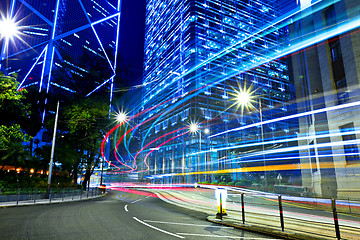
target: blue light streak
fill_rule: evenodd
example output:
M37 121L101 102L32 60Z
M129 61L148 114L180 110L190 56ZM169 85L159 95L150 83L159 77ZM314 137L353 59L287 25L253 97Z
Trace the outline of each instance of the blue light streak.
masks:
M120 15L119 11L118 13L116 13L107 17L91 23L91 26L93 26L100 23L115 17L119 15Z
M33 69L37 64L37 63L47 49L48 46L46 45L35 62L30 69L22 81L19 85L17 89L18 90L20 89L27 78L32 71Z
M344 108L355 107L360 105L360 101L355 101L357 102L345 103L347 104L338 105L320 109L310 111L282 117L268 120L251 124L245 126L232 129L208 136L208 138L213 138L213 137L222 135L226 133L237 131L240 131L246 129L263 125L271 123L278 122L291 119L302 117L315 114L331 111L342 109Z

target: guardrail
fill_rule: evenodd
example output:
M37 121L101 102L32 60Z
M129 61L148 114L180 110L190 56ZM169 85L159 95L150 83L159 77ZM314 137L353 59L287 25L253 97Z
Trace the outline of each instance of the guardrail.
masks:
M91 188L88 190L77 189L73 188L53 189L49 189L49 192L45 189L20 189L0 189L0 206L15 205L31 204L52 202L56 201L57 202L77 200L80 200L84 198L94 197L100 195L104 193L104 189L95 188Z

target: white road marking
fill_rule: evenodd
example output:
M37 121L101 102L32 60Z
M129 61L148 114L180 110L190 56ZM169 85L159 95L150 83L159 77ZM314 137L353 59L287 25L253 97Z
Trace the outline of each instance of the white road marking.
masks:
M132 203L132 204L137 202L143 199L139 199L137 200L136 200L130 203Z
M213 235L199 234L183 233L176 233L180 235L190 236L207 237L222 238L226 238L239 239L243 239L260 240L265 240L263 239L272 240L279 240L277 239L260 238L249 237L235 236L229 236Z
M165 224L181 225L190 226L207 227L219 228L234 229L234 227L220 226L203 225L191 224L185 223L169 222L158 221L148 220L144 220L144 222L158 223Z
M133 217L134 219L140 223L141 223L149 227L159 231L167 234L170 235L180 238L185 238L185 237L169 232L166 231L159 228L153 226L142 221L135 217Z
M124 207L126 212L128 212L128 207L127 209L128 205L125 205Z

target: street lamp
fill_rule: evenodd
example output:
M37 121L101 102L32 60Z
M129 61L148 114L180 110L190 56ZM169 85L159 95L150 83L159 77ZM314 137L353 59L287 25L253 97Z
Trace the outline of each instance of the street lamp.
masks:
M191 133L196 134L194 133L199 133L199 148L198 159L196 167L196 171L198 171L199 164L201 156L200 157L201 147L201 135L200 128L198 123L192 123L189 125L189 129ZM198 175L196 175L196 179L198 179Z
M124 112L119 112L118 114L117 112L116 119L118 122L119 123L125 122L128 118L127 114Z
M238 107L241 107L241 113L242 111L241 119L243 116L243 112L244 108L249 109L254 108L252 102L254 102L254 98L253 93L256 91L252 91L251 87L246 89L246 85L244 88L240 88L239 90L235 90L236 94L235 97ZM259 109L258 109L260 117L261 127L261 135L263 158L264 172L264 176L265 186L267 186L266 169L265 170L266 165L264 155L264 134L262 121L263 121L261 98L258 98L258 103Z
M1 38L0 39L4 38L7 40L11 39L18 36L19 32L18 30L19 28L17 24L14 19L6 18L2 17L4 18L0 21L0 34Z

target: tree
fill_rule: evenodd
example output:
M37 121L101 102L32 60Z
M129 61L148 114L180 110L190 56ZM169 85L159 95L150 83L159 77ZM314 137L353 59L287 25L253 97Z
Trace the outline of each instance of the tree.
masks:
M108 106L105 100L97 98L86 98L64 109L64 121L65 125L68 130L68 140L75 148L75 149L81 156L78 163L82 165L85 169L85 173L84 180L82 184L85 189L94 170L94 167L99 163L100 157L100 144L103 137L101 130L107 128L108 124ZM73 171L77 171L76 164L75 161Z
M23 158L24 149L23 142L28 140L27 135L23 133L19 123L20 121L30 115L29 106L23 102L27 91L21 89L17 92L17 88L19 84L14 76L4 76L1 72L0 75L0 148L0 161L2 165L2 170L5 165L13 164L17 166Z

